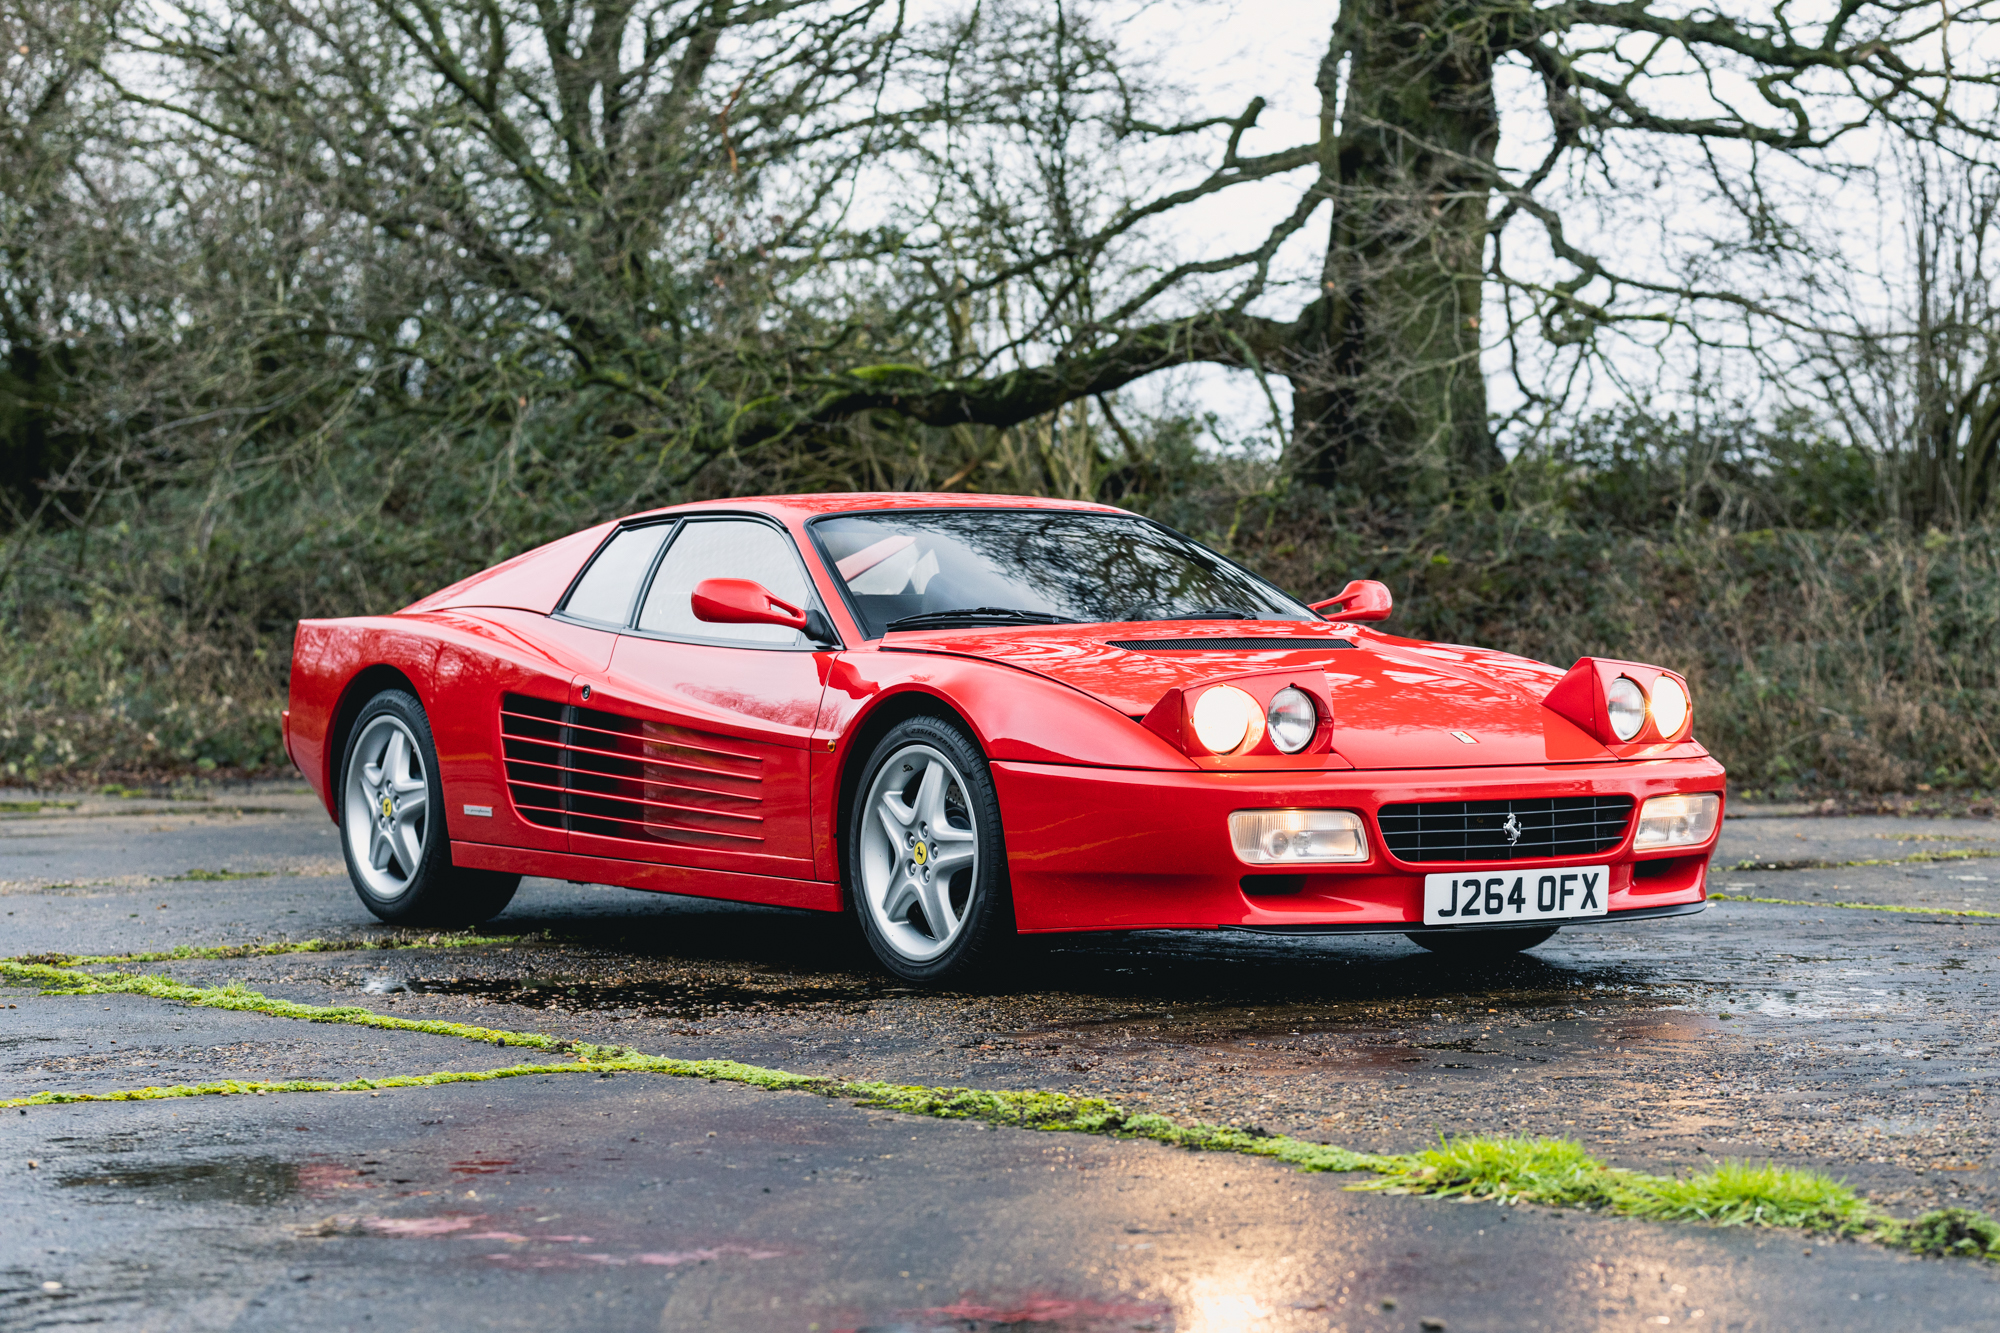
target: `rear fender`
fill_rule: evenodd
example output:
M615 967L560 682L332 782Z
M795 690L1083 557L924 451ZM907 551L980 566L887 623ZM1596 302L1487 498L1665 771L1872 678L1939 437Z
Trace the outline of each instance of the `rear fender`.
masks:
M384 688L406 687L427 703L438 644L430 635L390 617L300 621L296 632L289 693L289 745L292 758L337 823L334 770L353 720L367 700Z

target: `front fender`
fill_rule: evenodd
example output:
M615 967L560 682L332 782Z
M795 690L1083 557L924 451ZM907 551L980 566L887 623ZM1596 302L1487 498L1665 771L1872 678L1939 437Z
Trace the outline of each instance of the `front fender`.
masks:
M1187 771L1197 767L1186 755L1134 720L1088 694L1036 674L999 664L951 655L901 651L864 651L840 655L829 674L816 735L837 752L844 752L854 737L866 731L866 719L893 700L914 694L931 696L966 721L989 760L1069 764L1102 767Z

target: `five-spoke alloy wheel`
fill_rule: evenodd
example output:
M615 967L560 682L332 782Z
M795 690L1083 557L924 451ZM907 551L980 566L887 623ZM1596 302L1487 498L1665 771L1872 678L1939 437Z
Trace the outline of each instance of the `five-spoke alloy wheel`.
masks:
M452 864L434 745L421 703L405 690L385 690L367 702L353 724L342 766L340 816L343 850L352 882L363 904L378 918L394 923L467 924L485 920L503 910L517 889L520 876L458 868Z
M357 735L348 765L344 826L352 865L371 896L386 904L408 893L424 858L429 811L428 779L421 752L411 727L393 712L378 712Z
M986 762L975 744L952 723L922 715L898 724L876 745L855 798L847 843L849 882L868 942L885 966L905 979L935 981L964 975L999 952L1015 935L996 795Z

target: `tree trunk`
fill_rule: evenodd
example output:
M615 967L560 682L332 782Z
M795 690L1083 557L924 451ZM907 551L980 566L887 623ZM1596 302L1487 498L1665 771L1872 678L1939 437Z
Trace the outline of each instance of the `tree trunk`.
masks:
M1491 11L1483 4L1437 0L1345 0L1321 76L1323 180L1335 203L1321 295L1311 308L1283 366L1294 392L1293 476L1322 485L1340 484L1412 504L1436 503L1503 463L1488 427L1479 332L1486 226L1499 128L1492 86Z

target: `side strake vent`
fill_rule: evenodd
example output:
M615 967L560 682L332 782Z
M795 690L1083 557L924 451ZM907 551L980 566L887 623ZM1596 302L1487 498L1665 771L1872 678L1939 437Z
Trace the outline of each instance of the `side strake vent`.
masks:
M1377 816L1383 839L1392 853L1405 863L1500 861L1598 854L1615 848L1623 838L1634 804L1632 796L1619 795L1391 805L1382 807Z
M547 827L566 828L564 795L567 790L563 719L566 710L563 704L510 693L502 696L501 721L505 767L511 798L519 814L528 822Z
M1246 638L1193 637L1169 639L1105 641L1112 647L1137 652L1198 651L1298 651L1304 649L1350 649L1355 646L1342 638Z
M501 704L503 751L510 795L521 816L534 824L601 836L702 847L752 849L763 841L761 758L727 738L609 712L506 693Z

